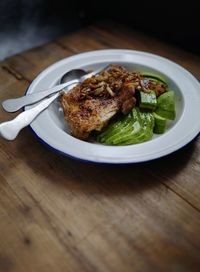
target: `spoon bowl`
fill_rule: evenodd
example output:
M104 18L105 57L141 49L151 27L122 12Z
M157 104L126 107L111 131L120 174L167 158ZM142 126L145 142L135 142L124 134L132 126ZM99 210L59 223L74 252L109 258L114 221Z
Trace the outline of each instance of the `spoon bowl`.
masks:
M87 74L87 72L81 69L75 69L71 70L67 72L62 76L60 80L60 84L65 83L72 80L78 79L78 80L82 77Z

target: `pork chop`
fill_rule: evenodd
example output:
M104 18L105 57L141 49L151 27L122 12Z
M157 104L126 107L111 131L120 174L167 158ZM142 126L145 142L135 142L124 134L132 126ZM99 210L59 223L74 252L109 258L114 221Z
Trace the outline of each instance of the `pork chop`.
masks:
M135 106L136 100L134 96L135 94L135 87L139 81L139 75L135 73L131 73L121 66L117 65L112 65L109 69L94 77L88 79L72 89L67 93L63 93L61 97L61 103L64 113L65 118L69 125L72 135L80 139L87 139L92 131L95 130L99 131L107 125L111 118L121 111L122 113L126 114Z

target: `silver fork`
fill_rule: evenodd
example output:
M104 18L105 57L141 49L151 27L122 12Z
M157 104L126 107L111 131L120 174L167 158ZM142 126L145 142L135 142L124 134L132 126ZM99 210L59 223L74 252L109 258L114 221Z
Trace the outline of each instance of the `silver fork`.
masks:
M106 68L101 68L90 73L80 69L76 69L69 71L63 75L60 81L61 84L55 86L46 90L42 90L42 91L30 94L24 95L24 96L12 99L8 99L2 102L2 105L4 109L8 112L14 112L24 107L25 106L30 105L37 102L50 95L56 93L65 88L69 86L69 82L71 84L76 84L85 80L86 79L96 75L103 70L107 69L108 66L104 67ZM70 77L74 79L69 81Z
M0 135L7 140L14 140L22 129L33 122L37 116L49 106L60 94L60 92L57 92L57 93L46 99L42 101L37 105L32 108L21 113L15 118L13 120L1 123L0 126ZM105 67L105 68L97 70L96 71L89 74L82 79L82 81L92 76L97 74L101 71L106 69L108 67ZM67 83L66 84L65 88L71 89L71 86L74 81L71 81ZM63 90L63 85L62 88Z

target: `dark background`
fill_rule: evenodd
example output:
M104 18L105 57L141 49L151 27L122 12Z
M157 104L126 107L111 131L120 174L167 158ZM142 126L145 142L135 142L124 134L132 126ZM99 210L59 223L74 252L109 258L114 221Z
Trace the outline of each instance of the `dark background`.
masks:
M0 60L6 57L41 44L91 23L104 20L111 20L126 24L130 27L147 33L155 36L161 39L174 44L185 49L200 54L199 14L196 1L189 1L185 4L174 1L135 1L127 0L119 1L107 0L95 1L85 0L87 1L75 0L71 1L65 0L58 0L54 1L44 0L0 0Z

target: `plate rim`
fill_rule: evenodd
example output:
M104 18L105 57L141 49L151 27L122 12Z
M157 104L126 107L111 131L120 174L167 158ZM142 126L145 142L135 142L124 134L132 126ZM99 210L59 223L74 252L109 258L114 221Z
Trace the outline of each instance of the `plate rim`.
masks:
M125 54L123 53L129 54L146 55L147 57L151 57L161 59L170 63L176 66L183 71L196 83L200 86L199 82L198 81L190 72L180 65L164 57L154 54L143 51L132 50L124 49L104 49L102 50L98 50L90 51L73 55L65 58L54 63L50 65L35 77L35 78L29 86L26 92L26 95L32 89L34 89L35 85L39 82L42 77L53 69L55 69L66 62L85 55L89 57L91 55L102 53L116 53ZM149 161L161 158L175 152L176 151L185 146L195 138L197 137L200 132L200 128L194 133L182 144L177 145L175 149L171 150L170 151L158 156L155 155L151 158L145 158L137 160L133 159L128 159L128 161L108 161L110 160L106 161L103 160L99 161L94 159L81 158L77 156L69 154L64 151L58 149L51 145L39 136L32 126L31 124L30 126L31 130L34 135L44 144L49 148L56 152L63 155L77 160L82 161L100 164L127 164L140 163Z

